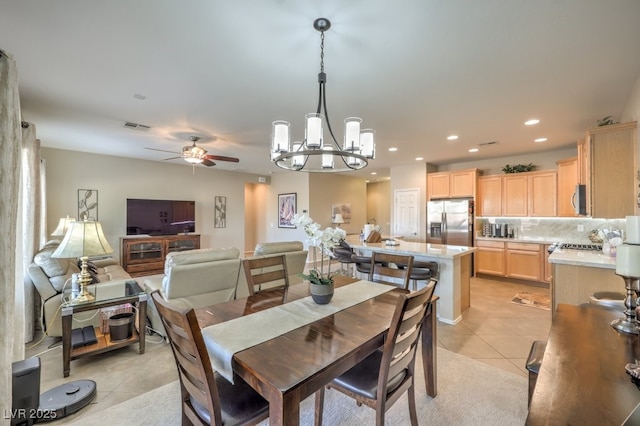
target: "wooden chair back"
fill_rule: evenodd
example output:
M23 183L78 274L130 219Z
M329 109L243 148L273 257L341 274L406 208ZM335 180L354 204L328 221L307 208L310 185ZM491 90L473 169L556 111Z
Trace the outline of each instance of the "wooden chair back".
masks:
M243 266L245 273L249 291L251 295L263 289L281 288L288 289L289 283L289 276L286 261L286 256L283 254L264 257L257 257L243 260Z
M369 280L399 286L408 291L413 261L413 256L378 252L373 252L371 258L371 267L369 271ZM399 280L401 282L391 282L390 278ZM397 265L406 265L403 269Z
M211 424L222 424L221 414L219 410L220 401L212 365L193 309L179 311L171 307L162 297L158 291L153 291L152 297L166 331L168 340L173 352L179 376L181 388L182 424L204 425L208 423L198 415L197 411L194 407L194 400L201 406L206 408L211 418Z

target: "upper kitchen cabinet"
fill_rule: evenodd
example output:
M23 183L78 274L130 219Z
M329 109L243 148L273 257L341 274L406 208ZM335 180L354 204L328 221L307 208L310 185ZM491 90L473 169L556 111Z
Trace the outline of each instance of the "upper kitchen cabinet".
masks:
M637 197L635 183L637 166L636 161L636 136L637 122L633 122L604 126L588 130L585 141L588 151L587 155L588 161L587 179L589 199L587 204L591 206L590 215L595 218L621 218L635 214Z
M498 175L490 175L488 176L483 176L478 178L478 186L477 190L478 196L476 202L476 216L502 216L502 176Z
M469 169L465 170L460 170L456 171L428 173L427 175L428 195L429 199L475 197L476 189L476 182L478 174L478 169Z
M573 157L557 161L557 215L564 217L572 217L577 216L575 209L576 185L580 182L580 167L578 157Z
M542 171L538 172L529 172L501 175L482 176L478 180L477 216L511 216L515 217L538 216L556 216L557 207L556 198L557 189L556 185L557 175L555 171Z

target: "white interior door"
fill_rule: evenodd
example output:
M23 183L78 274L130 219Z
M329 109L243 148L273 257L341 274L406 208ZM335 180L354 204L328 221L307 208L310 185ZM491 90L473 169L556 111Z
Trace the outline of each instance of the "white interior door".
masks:
M394 220L395 226L393 235L399 237L418 238L420 229L419 221L420 215L419 203L420 201L420 190L417 188L413 189L404 189L394 191Z

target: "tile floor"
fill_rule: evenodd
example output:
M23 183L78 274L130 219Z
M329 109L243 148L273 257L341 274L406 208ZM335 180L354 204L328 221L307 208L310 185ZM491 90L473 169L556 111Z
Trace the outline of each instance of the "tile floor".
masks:
M471 308L464 312L462 321L456 325L438 324L438 344L446 349L526 377L524 365L532 340L546 340L551 322L550 311L513 304L510 300L520 291L547 294L549 289L483 278L471 278ZM80 379L91 379L97 382L97 397L92 404L73 415L56 422L55 424L64 424L76 421L85 415L101 410L178 379L174 361L169 347L157 335L147 336L146 353L140 356L136 345L111 352L77 360L71 361L71 375L67 378L62 378L62 353L60 345L55 345L55 339L47 337L33 348L34 343L27 344L26 357L40 355L42 365L41 372L41 393L61 384Z

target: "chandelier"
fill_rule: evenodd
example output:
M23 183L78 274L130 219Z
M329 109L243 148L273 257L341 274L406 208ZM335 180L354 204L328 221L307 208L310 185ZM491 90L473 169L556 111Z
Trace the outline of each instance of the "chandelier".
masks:
M361 119L356 117L349 117L344 120L345 126L343 144L341 148L334 134L330 123L326 105L326 74L324 70L324 33L330 28L331 24L327 18L319 18L314 21L314 28L321 33L320 56L320 73L318 74L319 98L316 112L305 115L306 124L304 140L291 143L289 133L290 123L286 121L274 121L272 125L271 146L271 160L280 168L295 171L324 172L341 172L362 169L368 165L368 159L375 159L375 150L374 129L361 129ZM325 121L331 138L323 138L323 121Z

